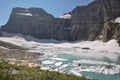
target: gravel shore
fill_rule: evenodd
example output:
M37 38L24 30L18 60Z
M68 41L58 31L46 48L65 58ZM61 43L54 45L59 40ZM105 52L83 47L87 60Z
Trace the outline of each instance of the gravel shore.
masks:
M43 54L40 53L28 52L27 50L19 46L17 46L10 43L7 43L2 41L0 41L0 58L6 60L8 63L12 63L12 64L14 63L14 64L25 65L27 66L30 65L30 67L33 67L34 65L37 65L38 66L38 64L35 62L36 59L43 55ZM31 63L33 66L30 65Z

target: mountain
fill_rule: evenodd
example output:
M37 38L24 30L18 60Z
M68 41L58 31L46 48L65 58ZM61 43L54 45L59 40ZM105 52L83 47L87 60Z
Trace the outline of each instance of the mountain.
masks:
M48 39L67 40L88 40L92 41L98 39L100 39L106 42L107 41L111 39L115 39L119 40L120 36L120 0L94 0L94 1L86 6L78 6L70 12L67 13L62 16L60 17L62 18L56 18L42 9L40 8L28 8L30 9L22 8L18 8L18 7L13 9L9 20L7 24L1 27L1 30L13 33L21 33L25 35L31 35L38 38L43 39Z
M72 17L72 31L71 31L73 35L76 35L72 37L74 38L72 39L79 40L77 39L90 40L94 40L100 38L98 37L102 37L103 41L107 41L113 37L115 35L116 37L114 38L118 39L118 36L117 36L120 32L119 30L117 34L116 31L111 31L114 29L110 29L114 26L109 24L112 22L110 21L120 16L120 1L118 0L96 0L94 1L87 6L79 6L74 9L71 13ZM115 26L114 28L117 30L118 30ZM116 26L118 27L117 24ZM120 27L119 28L120 30Z
M30 8L28 9L24 8L20 8L18 7L13 9L8 22L6 25L2 26L1 30L13 33L21 33L25 35L31 35L38 38L43 39L56 39L60 40L67 39L69 40L67 34L67 32L63 29L68 27L65 26L70 26L70 20L68 19L63 19L55 18L50 14L47 13L47 12L40 8Z
M40 36L40 38L48 38L54 35L52 35L52 34L48 36L47 37L46 32L49 28L49 33L53 33L54 29L55 29L53 25L53 23L54 17L51 15L45 12L43 9L39 8L31 8L27 9L23 8L14 8L12 11L10 18L7 24L3 27L2 26L2 30L15 33L20 33L28 35L31 35L36 37Z

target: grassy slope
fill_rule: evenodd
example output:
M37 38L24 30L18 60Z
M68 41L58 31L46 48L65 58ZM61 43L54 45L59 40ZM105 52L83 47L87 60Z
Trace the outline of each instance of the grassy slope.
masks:
M62 74L58 72L52 72L40 70L39 68L32 68L24 66L18 66L9 64L3 61L0 61L0 80L89 80L83 77L73 76L75 75ZM18 71L15 73L13 73L13 69L14 70Z

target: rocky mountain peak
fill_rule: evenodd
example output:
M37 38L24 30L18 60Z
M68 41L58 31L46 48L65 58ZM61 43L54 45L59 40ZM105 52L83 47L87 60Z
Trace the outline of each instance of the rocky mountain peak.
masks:
M120 17L120 0L94 0L94 1L86 6L78 6L70 12L60 17L62 18L56 18L42 9L40 8L27 8L29 9L24 8L20 8L18 7L13 9L9 20L7 24L3 26L2 26L1 30L9 32L27 34L25 35L30 35L43 39L49 39L66 40L93 40L100 39L104 41L107 41L111 39L117 39L117 41L120 37L120 27L118 23L114 23L116 22L114 20Z

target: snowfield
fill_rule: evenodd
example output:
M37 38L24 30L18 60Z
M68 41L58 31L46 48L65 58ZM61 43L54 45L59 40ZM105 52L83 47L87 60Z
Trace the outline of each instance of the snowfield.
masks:
M114 22L116 23L120 23L120 17L117 17Z
M71 14L66 14L59 17L62 19L71 19L72 15L71 17Z
M19 15L30 16L34 16L30 13L15 13Z
M29 51L34 52L39 52L50 55L55 54L63 53L77 55L75 56L80 56L84 58L90 58L101 59L105 58L109 59L113 61L117 61L119 59L120 55L120 48L116 40L111 40L105 43L101 41L72 41L74 42L62 41L53 40L51 39L52 40L37 39L30 36L26 36L19 34L12 34L4 32L3 31L3 35L4 36L0 37L1 42L2 41L8 42L19 46L21 46L29 49ZM90 48L90 50L86 50L82 49L82 48L86 47Z

